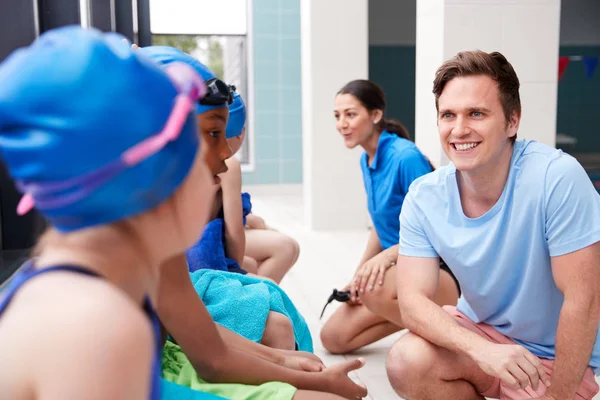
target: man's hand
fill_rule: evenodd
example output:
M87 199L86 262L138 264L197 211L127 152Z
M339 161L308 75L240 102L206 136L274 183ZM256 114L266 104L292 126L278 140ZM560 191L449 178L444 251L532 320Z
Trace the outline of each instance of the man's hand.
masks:
M549 395L543 395L543 396L533 399L534 400L558 400L553 397Z
M326 368L322 373L326 375L326 383L327 387L323 390L332 393L337 394L347 399L358 399L366 397L368 393L367 389L362 385L357 384L348 377L348 373L361 368L365 363L364 359L361 358L350 361L342 362Z
M485 373L492 376L497 377L506 385L514 390L523 389L530 385L534 390L538 389L540 382L548 387L550 384L549 378L539 359L523 347L518 345L512 345L488 343L483 347L478 349L472 358Z

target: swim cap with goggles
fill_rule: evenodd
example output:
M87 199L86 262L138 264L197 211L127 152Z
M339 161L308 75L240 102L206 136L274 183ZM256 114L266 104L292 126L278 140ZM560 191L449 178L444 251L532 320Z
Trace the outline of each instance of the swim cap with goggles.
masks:
M199 76L204 80L207 88L207 94L198 103L196 107L196 113L201 114L212 109L226 107L231 104L234 100L235 87L228 85L221 80L206 66L190 55L176 48L165 46L148 46L138 50L141 54L162 65L167 66L175 62L185 63L194 69Z
M240 136L242 132L245 127L247 114L245 105L241 96L237 93L235 93L233 102L229 106L229 116L228 123L226 129L226 138L231 138L235 137Z
M194 116L190 111L207 90L201 79L188 65L179 63L166 70L133 51L120 35L75 27L65 27L44 33L31 46L16 51L0 65L0 150L17 187L25 194L18 208L20 215L35 206L60 231L70 231L124 219L154 208L169 198L186 177L193 163L199 146Z

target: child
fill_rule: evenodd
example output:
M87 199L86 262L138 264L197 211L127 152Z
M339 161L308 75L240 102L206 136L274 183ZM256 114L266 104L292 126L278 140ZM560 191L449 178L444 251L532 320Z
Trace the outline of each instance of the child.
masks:
M185 256L182 251L180 255L174 257L167 262L168 266L162 270L159 292L158 312L162 322L170 334L178 343L199 376L211 382L245 383L243 389L236 385L231 389L223 389L218 385L202 389L213 391L229 399L235 389L237 399L251 398L256 399L269 398L269 393L277 393L273 400L340 399L332 392L347 398L361 398L367 395L366 388L356 384L347 376L348 372L361 367L364 360L352 360L323 369L314 369L312 362L304 362L312 357L299 352L290 357L290 352L280 352L247 340L215 323L193 287L186 264ZM228 103L233 100L233 95L226 85L216 79L211 71L192 57L176 49L168 47L149 47L138 50L166 67L177 62L183 62L191 66L206 81L209 88L209 101L204 100L196 106L198 126L202 144L201 152L204 161L209 167L215 184L219 182L218 175L226 170L225 160L231 156L231 151L225 139L225 133L228 117Z
M295 263L299 255L299 245L295 240L271 228L267 227L263 219L252 213L252 206L249 193L241 193L241 168L237 159L233 157L226 160L228 171L222 175L223 210L225 225L225 234L227 255L235 260L237 268L254 276L259 276L279 284L284 276ZM246 108L241 96L236 96L233 103L230 107L230 118L226 132L227 141L234 155L239 151L245 138L246 130Z
M104 399L157 399L160 362L158 323L152 307L156 302L160 270L165 260L186 250L197 238L208 216L206 197L210 187L208 170L201 161L195 123L189 112L206 87L190 67L176 64L167 72L129 49L120 36L69 26L46 33L27 48L17 51L0 66L0 144L4 161L24 196L17 211L22 215L34 206L48 219L51 226L38 244L38 257L21 270L0 293L0 392L3 398Z

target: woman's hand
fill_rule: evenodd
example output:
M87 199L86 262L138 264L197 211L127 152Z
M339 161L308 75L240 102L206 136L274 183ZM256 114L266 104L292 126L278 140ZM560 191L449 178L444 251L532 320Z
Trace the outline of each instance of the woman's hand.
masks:
M355 274L355 276L350 285L351 296L354 296L358 291L358 296L366 290L372 291L377 285L382 286L386 270L395 264L395 260L390 260L390 256L384 251L369 260L359 267Z
M339 291L345 292L349 292L351 295L351 299L347 301L346 305L347 304L352 305L361 305L362 303L361 299L360 298L357 294L355 289L353 289L353 285L352 282L348 284L343 288Z

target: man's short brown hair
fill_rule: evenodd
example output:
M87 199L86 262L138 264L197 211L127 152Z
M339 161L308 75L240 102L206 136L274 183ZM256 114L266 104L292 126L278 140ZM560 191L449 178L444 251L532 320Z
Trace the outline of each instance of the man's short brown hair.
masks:
M454 78L459 77L482 75L487 76L494 80L497 84L499 93L499 99L502 105L506 120L509 122L513 114L521 115L521 105L519 92L520 84L517 75L512 66L502 54L498 52L487 53L479 50L475 51L467 51L458 53L455 57L447 61L437 70L432 91L435 95L436 108L439 112L439 99L447 83ZM516 135L510 139L514 142L516 139Z

